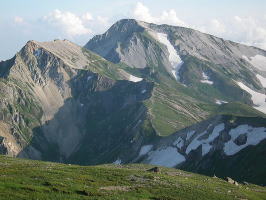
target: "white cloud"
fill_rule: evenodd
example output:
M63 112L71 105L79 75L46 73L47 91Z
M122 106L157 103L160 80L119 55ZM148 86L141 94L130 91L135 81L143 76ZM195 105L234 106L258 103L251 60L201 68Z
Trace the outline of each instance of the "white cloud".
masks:
M215 34L222 34L226 32L226 28L224 24L217 19L212 19L210 22L210 26L209 26L211 30L209 31L212 32Z
M228 19L211 19L202 24L198 24L196 20L191 24L185 22L178 17L177 12L173 9L167 11L163 11L157 16L153 15L148 7L139 1L134 8L132 13L132 17L140 20L152 23L161 24L166 24L180 26L189 27L210 34L230 40L237 42L255 46L266 49L266 15L261 16L261 18L235 16Z
M81 18L81 17L78 16L70 12L62 11L61 11L57 9L52 12L47 16L44 17L44 20L54 26L60 29L66 34L70 36L84 35L87 34L91 33L91 30L85 26ZM86 17L89 17L87 14Z
M88 12L86 12L86 13L82 15L82 20L86 21L90 21L94 19L92 15Z
M172 25L185 26L187 26L186 23L181 20L177 17L177 14L175 10L172 9L168 11L163 11L162 15L157 19L160 23L164 23Z
M212 34L222 38L249 45L256 46L260 48L266 49L266 18L256 19L252 17L246 17L234 16L228 21L223 21L216 19L214 19L199 27L195 26L192 27L195 28L206 33Z
M229 26L231 31L227 32L227 33L226 37L231 37L234 39L247 44L257 46L266 49L266 18L256 19L252 17L245 17L235 16L231 24L227 25Z
M176 11L172 9L168 11L164 11L158 16L152 16L148 7L146 7L143 3L139 2L138 2L135 7L133 13L133 17L139 20L140 20L152 23L161 24L166 24L180 26L187 26L185 22L178 18L177 15Z
M109 25L109 18L100 16L97 16L97 20L99 24L100 22L100 25L104 25L105 26Z
M14 22L17 24L23 24L24 23L24 19L22 17L16 16L14 18Z
M151 16L149 9L140 2L138 2L133 12L133 17L137 18L136 19L145 21L150 23L154 23L155 22L155 18Z
M175 9L166 10L162 10L156 14L139 0L131 10L124 9L126 4L130 9L131 3L124 2L120 5L116 6L122 10L114 15L94 16L91 12L87 12L78 14L61 10L55 10L45 16L40 16L40 18L27 18L27 20L20 16L15 16L11 19L11 23L4 23L2 18L0 25L2 30L8 30L1 33L1 40L0 42L4 44L5 40L10 40L14 41L13 46L8 45L8 49L14 52L26 41L32 39L42 41L47 41L52 40L55 38L65 38L70 40L83 46L94 34L100 34L106 31L109 26L122 18L134 18L141 20L158 24L167 24L188 27L221 37L233 41L255 46L266 49L266 15L257 13L255 17L251 12L249 16L225 16L222 18L210 18L202 22L202 18L191 20L190 14L179 16ZM7 58L5 51L1 53L3 58Z

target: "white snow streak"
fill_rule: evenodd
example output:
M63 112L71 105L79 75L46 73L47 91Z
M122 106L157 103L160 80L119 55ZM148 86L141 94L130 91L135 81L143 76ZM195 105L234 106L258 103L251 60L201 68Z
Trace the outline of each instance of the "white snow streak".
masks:
M143 94L147 92L147 91L148 90L144 89L140 92Z
M179 164L185 161L186 160L184 156L178 152L176 148L172 147L167 147L167 148L154 151L151 152L150 151L148 161L149 159L149 164L157 165L162 166L170 167L174 167Z
M188 141L191 137L192 136L194 135L195 131L191 131L187 133L186 141L187 139Z
M266 88L266 78L258 74L256 76L259 80L264 88Z
M215 103L219 105L225 104L229 102L221 100L216 99Z
M210 81L210 78L206 73L202 72L203 81L202 79L201 82L203 83L207 83L205 84L213 85L213 81Z
M237 82L238 85L244 90L249 93L252 97L253 98L251 98L254 104L255 104L254 108L264 113L266 113L266 104L265 99L266 101L266 95L255 91L245 85L241 82Z
M236 128L231 130L229 133L230 137L231 135L231 140L226 143L225 142L224 149L225 154L230 156L235 154L246 147L250 145L255 145L259 144L262 140L266 139L266 128L263 127L255 128L251 126L245 125L241 125ZM238 145L234 143L234 140L240 135L241 135L244 134L247 136L247 140L245 144L241 145Z
M155 32L151 31L150 34L158 41L166 46L169 53L169 60L172 66L172 73L176 79L177 80L181 79L180 78L179 75L179 71L184 62L181 59L174 47L168 39L167 34Z
M184 145L184 140L180 137L172 144L175 146L179 149L181 149Z
M87 78L87 82L88 81L94 77L92 76L88 76Z
M115 162L112 163L118 165L122 164L122 160L121 159L117 159Z
M152 149L153 145L144 145L146 146L142 146L139 153L139 156L141 156L145 155Z
M139 82L143 80L143 78L136 77L132 75L130 75L129 80L129 81L134 82Z
M206 134L206 131L200 134L195 138L194 139L188 146L186 150L186 154L189 154L192 150L196 150L201 144L202 146L202 156L206 155L210 150L212 146L209 144L217 138L222 130L224 130L225 126L223 123L218 125L213 129L213 132L209 135L207 139L203 139L199 140L200 137Z
M248 56L242 56L244 59L250 63L256 68L262 71L266 71L266 57L261 55L256 55L256 56L248 58L246 57Z

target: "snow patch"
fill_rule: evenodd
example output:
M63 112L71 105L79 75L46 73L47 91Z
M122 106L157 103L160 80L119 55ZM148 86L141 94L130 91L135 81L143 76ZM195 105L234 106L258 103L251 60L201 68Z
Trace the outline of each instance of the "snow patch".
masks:
M207 143L203 143L202 146L202 156L204 156L211 150L212 146L211 145Z
M172 66L172 73L176 80L178 80L180 79L179 75L179 71L184 62L181 59L174 47L168 39L168 38L167 34L156 32L151 31L150 34L158 41L166 46L169 53L169 60Z
M237 83L241 88L242 89L249 93L252 97L251 98L254 104L255 104L254 108L264 113L266 113L266 95L255 91L250 88L241 82L237 82Z
M225 104L229 102L221 100L216 99L215 103L219 105Z
M146 89L144 89L140 92L143 94L146 93Z
M184 145L184 140L180 137L172 144L175 146L179 149L181 149Z
M186 141L187 140L188 140L194 135L195 131L191 131L187 133Z
M157 165L162 166L170 167L174 167L179 164L185 161L186 160L184 156L178 152L176 148L172 147L167 147L167 148L154 151L151 152L150 151L148 161L149 159L149 164Z
M203 83L207 83L205 84L213 85L213 81L210 81L210 77L204 72L202 72L203 81L202 79L201 82Z
M262 140L266 139L266 128L263 127L255 128L251 126L247 125L241 125L234 129L232 129L229 133L229 134L231 137L230 141L226 142L224 146L224 150L225 154L229 156L233 155L237 153L246 147L250 145L255 145L259 144ZM241 135L244 134L247 136L247 140L245 144L241 145L237 145L234 141L238 138L239 135Z
M121 159L117 159L117 160L112 163L118 165L122 164L122 160Z
M139 82L143 80L143 78L136 77L132 75L130 75L129 80L129 81L134 82Z
M248 56L242 56L242 58L243 58L250 63L256 68L262 71L266 71L266 57L261 55L256 55L256 56L248 58L246 57Z
M198 139L203 135L207 133L206 131L200 134L193 140L192 141L187 147L186 152L186 154L189 154L192 150L196 150L199 146L203 144L203 141L199 141Z
M210 134L207 140L205 141L209 143L215 140L220 134L220 132L224 130L225 128L225 127L224 123L222 123L218 125L213 129L213 131L211 135Z
M259 79L260 82L265 89L266 87L266 78L258 74L256 75L257 79Z
M90 80L94 77L92 76L88 76L87 79L88 82Z
M212 146L209 144L212 142L217 138L222 130L224 130L225 126L223 123L216 126L215 127L212 132L208 137L209 138L205 139L199 140L199 138L207 133L206 131L198 135L188 146L186 150L186 154L189 154L192 150L196 150L201 144L202 146L202 156L206 155L210 150Z
M149 151L150 153L150 151L153 147L153 145L144 145L146 146L142 146L139 153L139 157L140 156L146 155Z

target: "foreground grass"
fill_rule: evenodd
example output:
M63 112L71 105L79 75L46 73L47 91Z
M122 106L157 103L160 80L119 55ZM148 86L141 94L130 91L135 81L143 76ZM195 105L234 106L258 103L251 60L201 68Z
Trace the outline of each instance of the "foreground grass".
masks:
M232 185L221 179L198 175L173 169L164 168L158 173L146 172L151 166L137 164L133 165L119 166L111 165L91 166L87 167L44 162L10 158L1 156L0 159L0 199L28 199L54 199L149 199L160 200L183 199L213 199L217 200L222 199L266 199L266 188L254 185Z

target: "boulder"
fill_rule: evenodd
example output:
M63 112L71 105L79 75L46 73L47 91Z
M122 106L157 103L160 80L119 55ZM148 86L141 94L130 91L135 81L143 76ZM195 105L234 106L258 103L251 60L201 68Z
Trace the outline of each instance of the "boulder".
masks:
M160 171L159 167L156 167L152 168L146 171L152 172L156 172L155 173L161 172Z
M226 178L226 179L228 183L233 184L237 186L239 185L238 182L229 177Z

